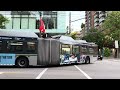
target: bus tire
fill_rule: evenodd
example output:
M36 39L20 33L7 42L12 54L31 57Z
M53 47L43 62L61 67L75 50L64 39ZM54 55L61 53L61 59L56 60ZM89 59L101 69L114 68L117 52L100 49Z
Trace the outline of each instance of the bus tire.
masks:
M85 60L85 64L90 64L90 57L88 55Z
M17 67L21 67L24 68L29 66L29 62L27 58L25 57L19 57L16 61L16 65Z

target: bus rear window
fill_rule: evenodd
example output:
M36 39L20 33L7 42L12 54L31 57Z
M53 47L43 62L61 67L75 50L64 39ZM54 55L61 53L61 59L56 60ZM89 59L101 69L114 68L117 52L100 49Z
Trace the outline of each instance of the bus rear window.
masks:
M89 54L92 54L97 55L98 53L97 54L98 50L97 52L97 47L89 47L88 50L89 50Z
M89 48L89 53L92 54L94 53L94 49L93 48Z

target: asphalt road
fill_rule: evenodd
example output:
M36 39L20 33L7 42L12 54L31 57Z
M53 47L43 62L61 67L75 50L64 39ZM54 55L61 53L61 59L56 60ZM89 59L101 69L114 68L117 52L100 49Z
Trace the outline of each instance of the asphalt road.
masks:
M38 67L22 68L6 67L0 67L0 79L120 79L120 61L118 60L119 61L108 60L104 60L102 61L97 61L93 64L85 64L75 65L71 65L55 67Z

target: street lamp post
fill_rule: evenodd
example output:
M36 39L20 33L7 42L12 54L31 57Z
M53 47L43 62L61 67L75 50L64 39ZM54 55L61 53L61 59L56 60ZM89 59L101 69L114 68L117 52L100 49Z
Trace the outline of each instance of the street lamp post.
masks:
M40 16L40 20L42 15L41 11L38 11ZM40 38L41 36L41 31L39 30L40 31L39 36ZM39 22L39 26L40 28L40 24Z
M71 33L71 11L69 14L69 33Z
M22 15L22 11L18 11L20 12L20 28L21 30L21 25L22 19L21 21Z

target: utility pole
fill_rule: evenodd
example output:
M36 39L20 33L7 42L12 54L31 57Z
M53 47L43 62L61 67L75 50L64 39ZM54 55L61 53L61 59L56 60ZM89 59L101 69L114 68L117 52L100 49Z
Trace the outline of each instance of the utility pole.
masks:
M119 49L118 40L115 40L115 44L116 52L116 58L119 58Z
M71 33L71 12L69 12L69 32L67 33Z
M41 11L38 11L40 16L40 20L42 15ZM41 31L39 30L40 31L39 36L41 39ZM40 26L40 21L39 23L39 28Z

